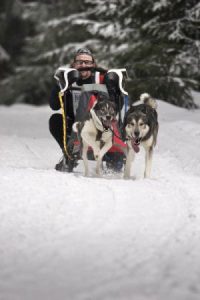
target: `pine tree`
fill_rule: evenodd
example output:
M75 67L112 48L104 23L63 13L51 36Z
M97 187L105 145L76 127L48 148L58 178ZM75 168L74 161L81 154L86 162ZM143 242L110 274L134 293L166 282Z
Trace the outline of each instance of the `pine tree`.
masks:
M0 90L1 100L5 103L22 102L40 104L47 102L53 81L53 74L58 66L69 63L75 49L85 46L91 48L97 58L98 63L106 67L127 68L129 76L126 88L132 101L137 100L141 92L149 92L153 96L181 106L190 108L194 106L191 95L191 89L200 90L200 73L200 3L196 0L159 0L155 1L151 0L79 0L72 2L64 0L2 0L0 6L0 44L11 59L4 62L3 74L0 83ZM11 37L8 41L6 38L9 33ZM6 83L7 89L3 88Z
M63 64L68 64L76 47L90 44L86 41L93 38L92 34L80 23L79 25L79 19L84 19L84 1L79 0L75 2L67 3L63 0L56 1L50 0L36 1L25 1L21 2L21 16L20 20L23 24L27 23L33 25L28 27L30 30L25 32L21 41L19 51L16 56L17 60L12 59L12 66L13 70L5 80L0 82L0 91L2 103L9 104L16 102L24 102L32 104L40 104L47 103L53 82L53 75L57 67ZM6 84L7 89L3 88Z
M99 10L99 27L98 34L100 35L107 52L110 51L112 58L111 63L117 66L122 65L127 67L130 78L128 85L128 89L132 99L138 99L140 93L146 91L158 98L164 99L169 102L177 105L190 108L194 107L191 92L192 89L199 89L199 59L200 47L199 32L200 28L199 24L200 6L199 1L195 0L188 1L182 0L164 0L156 1L150 0L144 1L140 0L134 1L125 0L108 2L103 0L99 2L95 1L96 9ZM114 26L112 32L106 36L110 26Z

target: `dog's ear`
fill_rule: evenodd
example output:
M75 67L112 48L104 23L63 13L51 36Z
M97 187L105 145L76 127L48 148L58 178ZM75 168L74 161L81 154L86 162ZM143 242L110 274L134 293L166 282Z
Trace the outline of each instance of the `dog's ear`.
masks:
M93 107L93 109L99 109L99 104L106 99L104 94L101 93L96 91L95 93L94 91L94 94L96 98L96 102Z
M110 101L110 103L114 110L116 111L116 103L112 101Z
M92 108L95 110L98 110L99 108L99 101L97 100L94 104Z
M97 96L98 101L109 101L109 96L105 93L103 93L99 92L98 97Z
M94 108L97 109L99 108L99 104L100 104L104 101L109 101L109 98L107 94L102 92L97 92L93 94L95 95L97 100L95 106L92 108L96 107Z

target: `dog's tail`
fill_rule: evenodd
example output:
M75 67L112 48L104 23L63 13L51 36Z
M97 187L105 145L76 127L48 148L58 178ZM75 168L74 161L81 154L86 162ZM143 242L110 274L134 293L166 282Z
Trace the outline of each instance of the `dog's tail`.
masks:
M156 100L151 97L148 93L144 93L140 95L140 101L147 105L151 106L152 108L156 110L157 108L157 104Z
M79 133L80 135L81 127L81 122L75 122L72 127L72 128L75 133Z

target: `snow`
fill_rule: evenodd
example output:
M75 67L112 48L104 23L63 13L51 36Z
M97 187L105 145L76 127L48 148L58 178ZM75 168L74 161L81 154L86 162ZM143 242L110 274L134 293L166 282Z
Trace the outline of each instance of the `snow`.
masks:
M121 175L103 174L101 178L94 177L94 164L91 162L92 173L90 177L84 177L82 161L73 174L60 173L53 169L61 154L57 145L48 132L48 118L52 112L47 106L39 107L16 105L10 107L0 106L0 259L0 300L124 300L200 300L200 171L200 110L190 111L176 107L162 101L158 101L158 109L160 128L157 145L153 160L152 179L142 179L144 163L142 150L137 156L130 180L124 180ZM195 94L196 100L199 103L200 95Z
M167 7L168 3L167 4L167 0L163 0L155 2L153 7L153 11L158 11L166 7Z

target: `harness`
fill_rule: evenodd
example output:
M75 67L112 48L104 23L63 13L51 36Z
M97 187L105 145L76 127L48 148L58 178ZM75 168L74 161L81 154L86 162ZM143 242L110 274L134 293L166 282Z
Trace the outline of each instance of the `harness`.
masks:
M101 143L102 142L107 139L107 137L111 136L112 134L112 146L110 150L112 152L118 151L118 153L120 149L120 152L125 153L126 149L127 149L127 145L123 142L121 137L115 132L118 131L117 125L117 121L113 121L111 122L111 126L105 126L97 116L94 110L92 108L90 111L90 114L94 123L94 124L97 129L99 133L98 136L98 141L99 139Z
M93 121L96 128L101 132L107 131L109 129L105 129L101 121L98 117L92 107L90 110L90 113Z
M90 114L92 118L94 125L98 131L97 138L97 140L100 140L100 145L102 148L106 140L110 138L112 135L112 139L113 141L113 137L114 131L111 124L111 126L105 126L102 122L98 117L95 112L93 108L90 109Z

